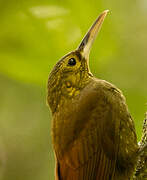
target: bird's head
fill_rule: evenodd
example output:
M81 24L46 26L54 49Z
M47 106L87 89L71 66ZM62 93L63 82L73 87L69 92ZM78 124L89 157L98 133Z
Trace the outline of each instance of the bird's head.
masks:
M58 105L60 100L60 97L70 98L78 94L80 91L90 79L92 75L89 68L89 56L92 45L95 39L108 12L108 10L105 10L96 20L92 26L86 34L79 46L76 50L69 53L63 57L56 64L51 72L49 76L48 83L48 103L51 107L56 105L52 105L54 104Z

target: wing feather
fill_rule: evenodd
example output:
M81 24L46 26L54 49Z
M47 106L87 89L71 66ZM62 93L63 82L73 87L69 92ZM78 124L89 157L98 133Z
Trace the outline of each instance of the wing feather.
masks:
M97 89L93 88L93 89L87 91L83 91L81 96L71 104L78 104L70 108L68 105L68 112L72 112L69 114L65 111L60 113L56 116L55 121L58 122L58 116L60 119L64 119L64 123L62 123L62 132L53 132L57 135L53 138L60 136L57 143L55 143L59 146L55 146L55 150L59 167L57 172L60 180L106 180L113 179L115 171L119 142L119 131L120 119L118 110L119 103L116 102L115 106L111 103L111 99L116 98L117 92L113 93L107 90L101 89ZM108 97L108 93L111 93L110 100ZM69 118L70 120L70 128L69 125Z

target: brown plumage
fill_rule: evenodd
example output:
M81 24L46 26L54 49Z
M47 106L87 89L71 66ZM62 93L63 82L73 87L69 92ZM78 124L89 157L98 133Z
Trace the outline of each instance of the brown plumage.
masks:
M49 76L48 85L48 103L51 109L53 118L52 127L52 135L53 143L56 159L56 180L125 180L129 180L133 173L136 163L136 155L138 148L136 135L133 121L128 111L125 99L120 90L119 90L113 85L103 80L97 79L90 73L88 62L88 58L91 46L96 36L107 13L105 10L98 18L94 24L88 32L77 50L70 53L61 59L56 65Z

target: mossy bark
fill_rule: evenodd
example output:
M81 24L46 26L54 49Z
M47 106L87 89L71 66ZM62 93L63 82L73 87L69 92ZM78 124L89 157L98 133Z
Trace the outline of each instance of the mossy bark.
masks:
M142 137L140 142L139 143L140 148L138 153L139 153L138 161L135 174L134 175L133 180L143 180L147 179L147 113L146 113L144 122L143 123Z

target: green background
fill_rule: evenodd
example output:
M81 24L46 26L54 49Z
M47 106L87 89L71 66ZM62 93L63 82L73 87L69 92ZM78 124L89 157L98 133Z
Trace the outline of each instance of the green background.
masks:
M51 129L51 115L46 104L46 86L49 72L57 61L64 55L77 47L84 35L98 15L105 9L111 10L104 23L101 31L93 46L90 57L90 64L91 70L95 76L106 80L114 84L121 89L126 97L130 112L135 120L136 128L139 140L141 135L142 122L147 108L146 104L147 100L147 0L113 0L109 1L105 0L39 0L0 0L0 180L54 180L54 159L52 150L50 133Z

